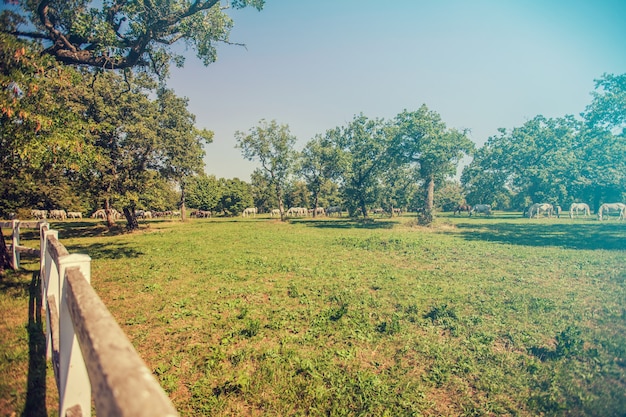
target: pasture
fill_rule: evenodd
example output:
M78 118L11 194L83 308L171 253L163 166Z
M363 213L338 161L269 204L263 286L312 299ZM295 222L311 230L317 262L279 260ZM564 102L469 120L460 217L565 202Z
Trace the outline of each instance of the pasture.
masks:
M52 223L69 251L92 256L92 284L170 396L181 415L318 416L513 416L566 415L621 416L626 407L626 223L592 219L530 219L496 213L490 217L440 216L432 228L416 227L410 216L364 222L338 218L300 219L284 223L262 216L233 219L198 219L187 222L153 221L142 223L142 231L132 234L109 232L94 221ZM33 275L39 264L25 262L25 272L9 273L0 283L0 310L3 320L0 337L0 415L26 410L54 410L55 394L40 385L54 386L42 362L36 315L32 313Z

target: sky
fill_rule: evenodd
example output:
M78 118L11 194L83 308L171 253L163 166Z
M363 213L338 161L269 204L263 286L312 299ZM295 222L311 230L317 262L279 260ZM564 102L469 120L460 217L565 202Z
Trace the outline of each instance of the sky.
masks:
M469 129L471 138L479 147L500 128L512 129L539 115L554 117L580 114L590 102L595 80L606 74L626 74L626 0L397 0L388 2L367 0L267 0L262 12L252 8L228 11L235 23L229 40L246 46L223 45L218 48L218 61L206 67L189 50L184 68L173 68L168 86L189 100L189 110L196 115L196 125L215 132L214 142L206 145L205 172L210 175L247 181L258 163L245 160L236 145L235 131L248 132L263 119L288 125L291 133L297 137L298 151L316 135L347 124L360 112L370 118L391 119L404 110L415 111L423 104L440 115L449 128Z

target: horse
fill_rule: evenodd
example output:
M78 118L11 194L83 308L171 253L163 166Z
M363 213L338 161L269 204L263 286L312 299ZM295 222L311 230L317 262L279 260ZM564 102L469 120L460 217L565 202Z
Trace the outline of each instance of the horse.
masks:
M578 215L579 211L583 212L584 217L586 217L590 215L590 209L588 204L584 203L572 203L569 210L569 218L573 218Z
M470 214L472 209L472 206L467 204L458 204L454 211L454 215L456 215L458 211L459 214L464 211L468 212L468 214Z
M469 215L471 217L473 213L482 213L486 215L491 215L491 206L486 204L479 204L474 206L471 210Z
M598 218L600 221L603 220L604 214L609 214L612 212L618 212L619 215L618 220L624 220L626 212L626 204L622 203L606 203L601 205L598 211Z
M546 203L535 203L529 208L528 213L529 218L534 218L532 217L538 218L540 214L545 213L550 218L554 212L554 208L552 204Z
M257 208L255 207L247 207L249 208L245 208L242 214L243 217L248 217L251 215L254 217L256 217L257 212Z

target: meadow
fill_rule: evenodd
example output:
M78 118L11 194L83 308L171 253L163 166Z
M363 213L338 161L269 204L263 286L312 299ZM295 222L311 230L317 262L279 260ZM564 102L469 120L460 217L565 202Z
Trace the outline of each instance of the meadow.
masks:
M625 416L626 404L626 222L573 219L526 219L516 215L498 213L490 218L441 215L432 228L418 227L411 216L360 221L333 218L293 220L285 224L268 218L206 219L181 222L147 221L138 233L125 234L90 221L54 223L60 238L72 253L86 253L92 257L92 284L183 416L496 416ZM40 324L33 309L36 262L26 262L21 273L10 273L0 281L0 358L0 414L52 415L57 401L50 367L41 362Z

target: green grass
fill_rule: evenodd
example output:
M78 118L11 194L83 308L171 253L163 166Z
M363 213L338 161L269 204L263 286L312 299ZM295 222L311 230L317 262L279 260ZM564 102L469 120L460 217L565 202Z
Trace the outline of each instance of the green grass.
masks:
M139 234L106 233L91 222L58 224L60 238L72 253L88 253L92 258L92 284L183 415L284 415L367 416L510 415L515 416L560 415L621 416L626 408L626 223L574 219L529 220L506 214L489 218L441 216L433 228L414 227L410 217L357 222L344 219L300 220L284 224L268 219L217 219L180 222L150 222ZM26 377L16 386L3 371L2 396L19 413L25 405ZM1 294L0 314L9 309L27 311L29 275L22 274L22 296L15 298L6 284ZM0 344L2 356L28 342L24 325L4 328L2 333L19 334L11 345ZM28 366L28 355L20 354L5 365L9 371ZM5 392L4 385L11 385L14 392Z

